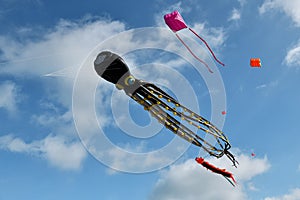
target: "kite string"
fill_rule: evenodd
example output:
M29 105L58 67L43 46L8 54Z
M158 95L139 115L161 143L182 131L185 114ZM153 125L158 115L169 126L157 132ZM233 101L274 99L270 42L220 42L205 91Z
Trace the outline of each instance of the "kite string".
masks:
M223 66L225 66L225 64L218 60L213 52L206 41L196 33L193 29L189 28L189 30L193 33L204 43L205 43L205 44L209 50L216 61Z
M214 73L213 72L209 67L207 63L206 63L194 54L190 48L188 46L180 37L176 32L175 34L180 41L186 48L193 56L195 58L200 62L206 66L210 73Z

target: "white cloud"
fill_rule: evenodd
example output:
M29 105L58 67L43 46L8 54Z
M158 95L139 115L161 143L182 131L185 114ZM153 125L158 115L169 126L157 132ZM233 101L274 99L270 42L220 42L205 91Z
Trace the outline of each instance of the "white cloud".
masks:
M256 89L262 89L267 87L267 85L266 84L262 84L258 86L257 85Z
M107 38L115 34L125 30L125 25L117 21L112 21L90 18L92 17L87 17L87 18L77 22L62 20L59 22L53 30L44 31L45 33L40 38L33 40L24 39L22 42L15 41L14 39L7 36L0 36L0 47L2 51L1 60L4 60L0 72L5 73L10 73L14 75L28 74L35 75L43 75L57 71L70 66L75 71L83 61L91 50L98 44ZM31 32L38 31L33 28L30 28Z
M125 30L125 25L120 22L97 18L87 17L81 20L73 21L61 20L54 28L47 30L43 30L39 27L23 28L26 29L26 34L30 35L29 31L36 36L38 31L41 35L32 39L25 38L20 41L8 36L0 35L0 47L1 51L0 58L0 74L9 74L15 76L38 76L41 81L52 81L51 84L45 84L44 91L49 91L49 99L61 104L71 110L72 98L72 92L74 80L77 71L90 52L94 48L106 39ZM59 75L62 77L50 77ZM46 76L41 79L40 76Z
M298 44L288 51L288 52L284 60L285 63L289 66L294 66L299 68L300 66L300 41Z
M48 161L55 166L65 169L73 169L75 170L80 168L84 159L86 156L86 152L81 143L77 142L75 142L67 144L66 143L62 138L56 137L47 137L47 138L43 140L43 146L42 146L44 156L46 157Z
M259 191L259 189L255 186L253 182L249 182L247 185L247 188L252 191Z
M254 177L267 171L271 166L266 156L263 158L252 158L248 156L241 154L243 155L238 156L238 160L240 164L237 169L232 169L233 173L235 173L238 179L242 181L248 181L252 179ZM255 166L255 168L251 167L254 166Z
M19 138L15 138L11 135L0 137L0 149L15 152L30 154L46 159L52 165L58 168L76 170L80 168L85 157L86 153L81 143L77 142L77 136L73 121L71 109L72 105L72 92L74 80L77 70L93 48L106 39L120 32L125 30L125 25L121 22L104 19L88 17L77 22L62 20L51 30L43 30L39 27L22 28L21 34L38 36L34 32L39 32L40 36L33 39L27 38L23 40L17 40L9 36L0 35L0 47L1 51L0 58L0 74L8 74L17 77L22 76L22 78L36 78L45 84L43 90L48 91L47 96L43 96L41 101L46 101L47 103L37 106L38 111L31 118L31 124L42 126L48 129L53 134L37 141L26 142ZM1 86L0 106L8 110L12 111L16 109L16 97L18 94L15 85L10 83ZM61 71L65 77L40 77L51 73L56 74Z
M44 114L38 115L33 115L31 119L31 121L40 125L45 126L53 127L56 126L56 127L62 125L68 124L68 123L72 122L72 113L69 111L66 112L61 114L52 114L45 112Z
M245 155L236 156L240 164L237 169L231 167L231 165L225 158L217 159L206 159L215 165L233 172L238 184L236 188L234 188L221 176L213 173L205 169L200 165L199 165L193 160L189 160L181 164L171 166L170 169L163 172L155 187L153 192L150 197L155 200L161 200L159 199L170 200L185 199L189 200L200 199L223 199L240 200L247 199L247 196L243 188L243 184L250 180L254 177L263 173L269 169L270 165L266 157L261 159L259 158L251 158ZM255 188L253 184L251 182L251 188ZM257 166L254 169L253 166Z
M300 26L300 1L298 0L265 0L263 4L259 7L259 10L260 14L265 14L263 13L269 12L273 10L279 10L284 12L287 16L291 17L294 22L296 26Z
M268 83L266 83L256 86L256 89L260 90L269 88L273 88L277 86L278 86L279 82L278 80L274 80L276 81L272 81Z
M240 10L239 10L235 8L234 8L231 13L231 15L228 20L231 21L236 21L240 19L241 18L241 14Z
M28 148L29 149L29 145L28 145L22 140L18 138L14 138L10 135L5 135L7 136L1 136L0 139L0 148L3 149L8 150L12 152L27 152ZM30 148L33 149L34 149L34 145L33 144Z
M202 33L198 35L202 36L201 37L205 38L205 39L210 46L211 47L212 47L215 52L216 50L214 49L218 49L218 47L222 46L224 43L226 39L225 32L223 28L206 27L205 23L196 23L198 24L194 24L191 28L195 30L198 33Z
M11 152L24 153L44 158L52 165L59 168L67 170L79 170L87 154L81 143L77 142L68 142L65 138L57 136L49 136L41 140L35 141L28 143L24 142L22 139L13 137L12 135L0 136L0 149L9 151Z
M267 197L263 200L299 200L300 198L300 188L296 188L292 190L289 193L279 197Z
M124 171L126 171L121 169L127 169L128 172L135 173L136 170L137 174L139 171L143 171L147 172L147 169L151 169L152 167L164 162L171 163L173 159L165 155L153 154L149 153L145 153L143 159L139 159L134 156L135 153L131 154L128 153L128 147L129 146L125 147L124 151L120 151L120 150L116 148L110 149L106 152L105 151L106 156L110 157L111 159L111 167L116 170ZM137 149L134 149L140 151L141 149L139 148L146 148L140 145L137 145ZM133 152L131 148L129 152Z
M10 81L7 81L0 84L0 110L1 108L5 109L12 114L17 110L17 104L20 100L21 97L18 89L15 83L14 83Z
M243 6L247 3L247 0L238 0L238 1L242 7Z
M229 17L228 16L228 21L238 22L241 19L242 11L244 7L247 2L246 0L238 0L239 4L239 8L233 8Z

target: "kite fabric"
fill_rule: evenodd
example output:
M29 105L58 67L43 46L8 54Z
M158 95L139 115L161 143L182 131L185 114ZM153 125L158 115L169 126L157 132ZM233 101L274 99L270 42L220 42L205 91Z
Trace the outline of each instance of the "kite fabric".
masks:
M194 30L187 26L179 12L176 10L172 12L164 15L164 18L165 22L168 26L175 34L176 36L180 41L193 56L195 58L200 62L205 65L210 72L213 73L212 71L206 63L194 54L190 48L187 45L180 37L176 32L181 30L187 28L203 42L206 46L210 52L213 57L216 61L217 62L223 66L226 66L222 62L217 59L212 50L209 46L207 42L194 31Z
M176 32L185 28L188 28L182 17L178 11L174 11L174 12L164 15L165 22L173 32Z

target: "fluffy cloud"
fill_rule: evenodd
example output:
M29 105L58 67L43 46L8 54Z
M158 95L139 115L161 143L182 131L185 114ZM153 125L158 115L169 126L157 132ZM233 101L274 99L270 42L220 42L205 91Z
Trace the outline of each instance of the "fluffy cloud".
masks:
M239 7L237 8L233 8L231 12L231 14L228 19L228 21L238 22L241 19L242 11L244 7L247 2L246 0L238 0L239 4Z
M284 62L289 66L295 66L299 67L300 65L300 41L298 44L288 51L288 52L285 58Z
M269 169L270 165L267 158L251 158L245 155L241 155L237 157L240 164L237 169L233 169L230 164L226 160L226 158L218 159L206 159L217 166L223 166L220 168L225 168L233 172L238 183L237 187L233 188L224 178L209 171L200 166L193 160L189 160L181 164L171 166L168 170L164 171L156 185L150 199L160 200L161 199L168 200L185 199L189 200L200 199L225 199L240 200L247 199L247 195L245 193L243 184L249 181L254 177L265 172ZM256 189L252 182L249 189ZM254 168L251 166L257 166Z
M0 84L0 108L6 109L9 113L13 113L16 111L17 107L17 103L19 102L20 96L19 91L15 83L14 83L10 81L7 81Z
M300 27L300 1L296 0L287 0L289 1L281 0L265 0L264 2L259 9L260 14L262 14L275 10L283 11L284 13L292 19L295 24L295 26ZM289 50L288 51L286 56L284 60L284 63L289 66L300 66L300 43L298 42L299 43Z
M261 84L255 87L256 90L261 91L264 96L268 96L270 92L271 91L278 86L279 82L279 80L274 80L276 81L272 81L267 83Z
M31 32L40 31L42 36L33 40L24 39L20 42L8 36L0 36L0 47L1 51L0 58L4 67L1 67L0 73L9 73L15 75L27 74L36 75L44 75L67 67L71 67L75 71L83 61L91 50L98 44L107 38L115 34L125 30L125 25L117 21L102 20L97 18L88 17L84 19L76 22L72 21L62 20L52 30L42 31L31 28L26 32Z
M269 12L273 10L279 10L284 12L287 16L291 17L294 22L296 26L300 26L300 1L296 0L265 0L264 2L259 9L259 12L262 14Z
M25 142L19 138L14 138L12 135L0 136L0 149L12 152L24 153L44 158L52 165L59 168L69 170L79 170L87 154L81 143L77 142L68 142L65 138L56 136L48 136L42 140L34 141L30 143Z
M228 20L231 21L236 21L240 19L241 18L241 14L239 10L235 8L234 8L231 13L231 15Z
M289 194L286 194L282 196L278 197L268 197L263 200L299 200L300 198L300 188L296 188L292 190L291 190Z
M61 20L54 28L45 30L33 27L25 27L21 28L26 30L27 37L22 36L22 40L18 40L9 36L4 35L0 36L0 61L1 63L0 74L6 74L25 77L29 76L33 76L46 83L52 82L44 85L47 87L43 91L49 91L49 98L58 103L70 109L72 104L71 99L74 79L77 71L90 52L95 46L112 36L125 30L125 25L121 22L93 17L86 17L77 21ZM49 76L64 76L54 78ZM33 34L36 37L28 37ZM48 77L39 78L42 76L48 76Z
M197 33L201 33L201 36L203 36L210 46L216 49L224 44L224 42L226 39L225 32L223 28L206 27L205 23L196 23L198 24L194 24L191 28L193 28Z
M0 139L0 149L15 152L34 155L45 159L52 165L60 168L74 170L79 169L86 155L86 153L81 143L78 142L71 111L72 103L72 92L74 79L77 71L81 64L93 48L108 37L125 30L124 24L117 21L112 21L105 19L87 17L81 20L73 21L61 20L54 28L45 30L33 27L22 27L18 33L21 34L22 39L16 39L10 36L4 35L0 36L0 75L6 74L16 77L22 76L23 80L27 78L39 80L47 93L40 98L43 105L36 105L36 111L31 117L29 122L33 125L45 128L48 132L42 134L52 133L43 139L36 141L24 141L20 138L15 138L11 135L2 136ZM0 85L0 107L12 112L16 110L19 94L16 86L12 81L7 81ZM63 77L52 77L58 74ZM40 77L47 74L49 77ZM39 92L35 90L35 95ZM26 94L30 97L31 93Z

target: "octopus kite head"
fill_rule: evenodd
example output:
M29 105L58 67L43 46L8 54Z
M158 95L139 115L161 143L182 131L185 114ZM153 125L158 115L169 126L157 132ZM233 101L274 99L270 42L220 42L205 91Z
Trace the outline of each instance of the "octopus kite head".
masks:
M127 92L131 93L138 87L137 85L139 81L132 75L131 74L127 65L123 59L118 55L108 51L104 51L100 53L99 53L96 58L94 62L94 66L95 70L99 76L108 81L114 84L115 84L118 89L124 89L126 93Z
M113 53L108 51L104 51L100 53L99 53L97 57L94 62L94 66L97 73L100 76L106 80L112 83L117 84L122 77L128 73L129 73L129 69L128 67L122 58L116 54Z

